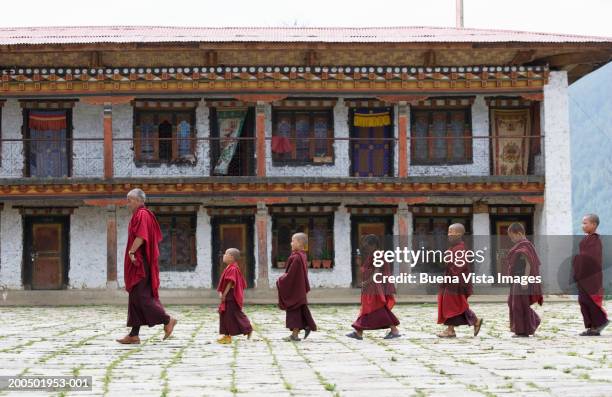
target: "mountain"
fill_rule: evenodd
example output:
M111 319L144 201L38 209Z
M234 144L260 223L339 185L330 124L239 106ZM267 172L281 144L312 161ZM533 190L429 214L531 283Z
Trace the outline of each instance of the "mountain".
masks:
M595 213L599 215L600 221L599 234L612 236L612 80L612 62L579 80L570 86L569 93L571 144L573 226L574 234L581 234L581 223L582 215L586 213Z

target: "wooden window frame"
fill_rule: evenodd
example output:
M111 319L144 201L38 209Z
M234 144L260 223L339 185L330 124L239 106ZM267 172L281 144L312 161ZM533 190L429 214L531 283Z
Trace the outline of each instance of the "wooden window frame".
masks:
M26 141L24 145L24 165L23 170L25 177L29 178L32 177L30 167L31 145L31 130L29 126L29 115L32 110L61 110L66 111L66 120L67 124L66 129L67 175L69 178L73 176L73 154L74 156L73 147L73 113L72 108L52 109L23 108L22 111L23 122L22 127L22 136L25 137Z
M133 115L133 145L134 157L136 165L150 165L173 164L188 165L195 166L197 159L195 155L195 146L196 130L195 126L196 118L196 114L195 109L181 109L177 108L161 109L134 108ZM159 159L159 148L160 146L159 135L155 138L153 159L143 159L141 151L141 125L142 115L147 114L152 114L156 131L163 121L160 115L171 114L172 120L169 120L172 127L171 146L171 159ZM178 156L178 125L182 120L187 120L190 124L191 128L190 135L190 153L193 157L194 161L190 161Z
M291 129L289 138L293 145L293 149L291 153L291 158L288 159L280 157L287 154L277 154L272 151L272 156L273 166L296 166L311 165L315 166L328 165L333 165L335 161L334 149L333 145L334 141L334 117L332 108L310 108L302 109L278 107L274 107L272 111L272 136L278 136L278 123L279 115L284 114L290 114L291 120ZM331 162L315 162L314 159L318 153L315 153L316 141L314 138L314 119L317 114L326 114L328 120L327 143L327 151L324 157L331 157ZM298 114L308 114L310 127L309 134L309 160L305 160L297 159L296 130L296 120Z
M296 230L296 219L308 219L308 229L309 231L313 230L313 226L314 218L325 218L327 222L327 230L328 234L327 239L328 250L334 257L334 248L335 244L334 237L334 213L312 214L306 214L302 213L298 214L288 214L284 213L282 214L272 214L272 253L271 257L272 263L272 267L278 269L277 262L277 258L279 254L277 249L278 243L278 225L279 219L290 219L291 221L293 230ZM335 267L335 261L332 257L332 263L331 268ZM307 255L310 261L310 251L308 251Z
M411 108L411 132L410 136L412 141L410 146L411 150L410 161L411 165L454 165L473 164L473 159L472 146L473 142L471 106L466 107L447 107L441 108L415 107ZM451 134L451 124L452 112L462 111L465 113L463 135L465 141L464 152L464 156L462 160L453 160L453 145L447 144L453 140L448 139L446 147L446 159L433 159L434 145L436 138L432 137L432 129L434 118L434 113L446 112L446 138L453 138ZM415 141L417 113L427 113L428 124L427 135L427 159L417 159L415 155L416 151Z
M170 218L171 226L170 246L171 250L170 258L171 264L165 264L160 261L159 265L160 271L192 272L196 270L197 266L196 236L197 230L197 213L164 213L157 215L157 219L161 222L158 223L163 223L164 218ZM191 238L190 236L191 263L189 266L179 265L177 263L177 257L176 253L178 249L176 240L176 236L175 229L176 231L177 218L189 218Z

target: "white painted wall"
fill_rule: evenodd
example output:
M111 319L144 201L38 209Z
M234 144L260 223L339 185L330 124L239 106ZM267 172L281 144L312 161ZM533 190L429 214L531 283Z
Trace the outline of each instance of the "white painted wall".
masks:
M334 165L328 165L285 166L273 166L272 161L271 140L273 127L272 124L272 106L268 104L265 107L265 134L267 138L266 143L266 176L293 176L324 177L348 177L350 168L349 145L348 140L338 140L334 141ZM339 97L333 110L334 126L334 137L349 138L348 115L348 108L345 104L343 99Z
M567 74L565 71L551 71L548 84L544 88L544 102L543 106L544 120L543 128L544 140L544 155L546 178L544 198L544 203L539 221L540 233L550 235L572 235L572 194L571 189L572 185L570 147L570 139Z
M174 165L162 164L158 166L143 166L135 167L134 162L134 154L131 141L114 141L114 171L115 177L161 177L184 176L208 176L210 172L208 141L203 139L198 139L195 151L198 163L194 166L188 165ZM129 104L113 106L113 139L133 139L133 107ZM209 109L202 100L196 110L196 118L197 138L209 138Z
M70 218L69 269L69 288L106 288L107 274L106 215L106 209L97 207L82 207L75 209Z
M22 289L22 269L23 247L23 232L22 217L18 210L13 208L9 205L5 204L4 208L0 213L0 284L3 284L12 289Z
M103 177L104 167L104 146L103 139L104 135L103 126L103 105L92 105L77 101L72 111L73 132L73 136L76 140L73 143L73 176L78 177ZM80 141L79 138L95 138L95 141Z
M477 95L471 108L472 122L472 137L473 135L472 146L473 162L470 164L435 166L409 165L409 175L414 176L462 176L466 175L473 176L483 176L490 175L489 158L489 139L479 137L489 137L489 111L484 99L484 95ZM409 136L412 123L409 114L408 119ZM408 153L410 153L410 140L408 146Z
M24 158L23 153L23 145L21 141L6 141L2 143L1 151L2 151L0 170L0 178L18 178L23 177ZM0 107L2 113L1 122L1 135L2 139L15 139L22 140L23 113L18 101L15 99L7 99L3 107Z

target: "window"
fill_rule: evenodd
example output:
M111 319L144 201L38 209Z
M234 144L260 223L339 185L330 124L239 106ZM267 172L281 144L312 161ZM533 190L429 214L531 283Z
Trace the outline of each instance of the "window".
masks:
M412 122L411 135L411 164L418 165L466 164L472 162L472 140L470 107L458 109L413 109L411 118Z
M284 263L291 253L291 248L290 244L292 235L298 232L302 232L308 234L308 244L306 250L310 267L333 267L333 214L326 214L324 215L299 216L287 215L274 215L272 219L272 230L273 236L272 249L273 267L284 267Z
M136 108L134 114L134 147L136 162L141 163L178 163L195 164L196 160L195 153L195 110L170 110L140 109Z
M194 271L197 265L195 240L197 215L193 214L168 214L158 215L157 217L162 233L163 239L159 247L160 251L159 265L161 271Z
M331 109L313 110L287 110L279 109L274 111L273 120L273 133L272 142L273 164L280 165L328 164L333 162L333 114Z

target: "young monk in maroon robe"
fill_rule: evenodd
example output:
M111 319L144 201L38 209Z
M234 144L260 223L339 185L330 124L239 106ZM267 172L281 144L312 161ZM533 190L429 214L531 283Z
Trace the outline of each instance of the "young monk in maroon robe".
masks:
M589 214L583 217L582 224L582 228L586 235L579 245L579 255L574 256L573 267L573 276L578 288L578 300L581 310L586 330L579 335L584 336L599 336L601 332L609 323L606 312L603 306L603 299L604 295L603 284L603 263L602 265L603 250L601 240L596 231L599 224L599 217L594 214Z
M509 309L510 328L514 333L513 337L527 337L534 334L541 321L539 316L530 306L536 302L541 306L543 303L543 299L541 287L540 283L525 283L525 285L513 283L510 289L510 293L507 300ZM508 265L508 273L512 276L531 276L536 277L540 275L539 269L541 264L533 244L526 238L524 227L519 223L513 223L508 228L508 235L514 245L509 251L506 258Z
M242 311L244 299L244 290L246 287L246 283L238 265L240 257L240 251L235 248L228 248L223 257L223 261L227 266L221 275L217 290L221 301L218 309L220 316L219 329L219 333L223 335L217 342L223 344L227 344L231 343L231 336L240 335L247 335L250 340L252 332L252 327L248 318Z
M469 307L468 298L472 293L472 287L471 282L465 282L463 274L468 275L470 272L468 262L464 260L462 265L457 257L465 258L465 246L462 239L465 232L465 228L461 223L456 223L449 226L448 233L448 238L450 245L449 251L452 253L454 260L446 263L445 276L455 276L459 279L458 283L445 283L440 286L438 297L438 324L443 324L447 326L447 329L437 334L438 337L445 338L450 338L457 337L454 328L461 325L468 325L474 327L474 336L478 336L483 320L482 318L478 318ZM463 253L458 254L456 253L463 251Z
M363 340L363 330L373 330L390 328L390 332L383 338L388 339L397 338L401 336L397 327L400 323L391 310L395 304L395 286L391 283L378 283L374 281L374 275L377 273L387 276L391 274L388 262L381 267L374 267L374 252L379 249L379 240L377 236L371 234L363 236L361 243L361 248L366 260L361 265L362 279L361 306L359 316L352 326L355 330L345 336L359 340Z
M158 291L159 287L159 249L158 245L162 239L161 231L154 214L144 206L146 195L141 189L134 189L127 194L128 206L133 213L128 228L128 236L124 264L124 271L125 287L129 294L129 301L127 326L132 328L131 332L122 339L116 341L123 344L140 344L139 334L140 326L145 325L152 327L159 324L164 324L164 340L168 338L172 333L177 321L166 313L159 299Z
M279 277L276 284L278 292L278 302L279 308L286 311L286 327L292 331L291 335L283 340L288 341L299 341L299 333L301 329L305 330L304 339L307 338L311 331L316 331L317 327L308 308L307 295L310 289L308 278L308 272L306 255L304 249L308 240L306 234L302 233L297 233L292 236L291 243L292 254L288 258L284 274Z

